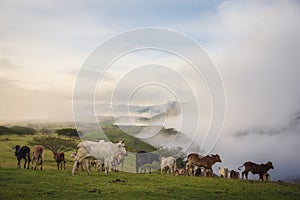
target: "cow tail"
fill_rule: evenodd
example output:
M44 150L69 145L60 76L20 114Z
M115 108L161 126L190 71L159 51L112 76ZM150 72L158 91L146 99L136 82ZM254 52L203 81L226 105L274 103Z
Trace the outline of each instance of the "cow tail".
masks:
M238 168L238 170L241 170L241 167L242 167L246 164L244 164Z

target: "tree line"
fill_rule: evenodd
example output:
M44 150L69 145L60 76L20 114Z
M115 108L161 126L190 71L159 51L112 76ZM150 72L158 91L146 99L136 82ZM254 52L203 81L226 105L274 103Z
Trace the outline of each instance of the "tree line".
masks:
M23 135L33 135L39 132L46 134L53 133L51 130L44 128L38 131L33 128L29 127L19 126L5 127L7 126L0 126L0 135L8 135L12 134ZM60 136L66 136L71 138L72 137L78 137L78 133L76 129L72 128L61 128L63 129L58 129L54 131L56 133Z

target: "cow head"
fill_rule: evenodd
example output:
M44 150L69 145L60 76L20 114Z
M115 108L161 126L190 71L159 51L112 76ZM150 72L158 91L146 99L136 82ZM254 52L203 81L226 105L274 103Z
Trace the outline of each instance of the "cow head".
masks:
M12 148L15 149L15 155L16 157L20 149L20 145L16 145L16 146Z
M127 156L127 152L125 146L126 148L125 141L126 140L119 140L118 144L117 142L116 145L122 152L125 156Z
M270 168L270 169L274 169L272 162L271 163L270 161L266 163L266 166Z
M216 155L212 155L216 163L217 162L222 162L219 155L217 153Z
M13 149L18 150L20 149L20 145L15 145L17 146L13 147Z

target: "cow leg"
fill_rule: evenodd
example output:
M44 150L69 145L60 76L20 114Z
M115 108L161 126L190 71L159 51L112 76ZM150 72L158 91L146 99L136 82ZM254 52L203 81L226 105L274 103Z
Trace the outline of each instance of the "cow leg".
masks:
M27 155L28 160L27 163L27 169L29 169L30 162L31 160L30 156L30 152L28 152Z
M105 167L105 175L108 175L109 169L111 168L111 164L110 163L112 162L105 160L104 159Z
M214 170L213 172L212 168L209 168L209 173L210 171L209 176L212 177L214 176Z
M36 159L36 161L35 165L34 170L36 170L38 166L38 159Z
M108 172L109 168L106 164L104 168L105 170L105 175L108 175Z
M174 174L173 173L173 167L169 166L170 171L170 175Z
M64 171L65 169L65 161L63 161Z
M83 165L82 161L80 164L82 172L83 171L85 171Z
M86 168L88 175L90 175L90 164L88 160L85 162Z
M40 163L41 165L40 170L44 169L43 168L42 163L43 165L43 161L41 157L41 162Z
M25 158L24 170L26 167L26 162L27 164L27 169L29 169L30 162L30 158L27 159Z
M26 167L27 159L25 158L24 157L25 162L24 163L24 170Z
M30 160L31 162L30 157L28 157L27 164L27 169L29 169L30 162Z
M20 159L18 157L17 161L18 159L17 168L20 168Z
M33 169L34 161L35 161L35 157L33 155L31 165L31 169Z
M245 170L242 174L242 180L243 178L244 173L245 175L246 180L248 180L248 174L249 172Z
M75 161L74 162L74 163L72 171L72 176L74 176L75 172L79 167L79 163L80 164L78 160L77 160ZM81 166L82 166L82 165L81 164Z

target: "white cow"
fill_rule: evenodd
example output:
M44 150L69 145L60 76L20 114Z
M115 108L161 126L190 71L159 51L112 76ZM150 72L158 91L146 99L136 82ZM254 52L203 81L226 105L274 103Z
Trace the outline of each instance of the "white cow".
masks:
M224 167L219 167L219 176L222 178L227 178L228 176L228 170L229 172L228 168Z
M85 162L87 161L85 160L96 159L100 161L104 164L105 169L105 173L107 176L109 170L112 166L113 164L118 165L124 157L126 155L127 155L125 147L124 141L120 141L117 143L113 143L109 141L104 141L102 140L98 142L89 141L85 141L78 144L77 147L76 159L74 160L74 164L72 172L72 175L74 175L76 170L79 166L80 163L84 163L87 165L86 167L88 174L90 174L90 170L89 162Z
M271 178L269 174L267 173L266 172L263 176L263 181L268 182L272 181L271 180Z
M161 174L163 174L163 170L164 171L166 167L168 167L171 173L171 174L175 173L176 169L176 160L175 158L171 156L172 157L166 157L168 158L162 157L161 162Z
M123 153L118 153L117 156L115 156L113 161L112 164L114 171L117 172L119 171L118 166L121 165L121 170L123 173L124 163L125 156L127 156L127 154L124 155Z

